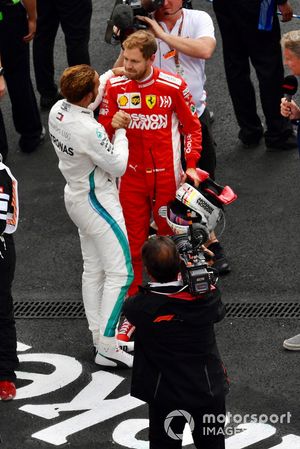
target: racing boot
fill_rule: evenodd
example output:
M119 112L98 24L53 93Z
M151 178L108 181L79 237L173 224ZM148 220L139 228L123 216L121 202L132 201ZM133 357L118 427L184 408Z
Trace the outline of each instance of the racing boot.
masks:
M135 328L125 317L124 320L118 331L117 338L117 339L120 343L123 342L123 344L126 343L126 344L130 342L130 339L135 329Z
M118 368L131 368L133 365L133 356L121 348L114 337L105 337L101 336L100 338L95 357L95 363L102 366Z
M129 341L127 342L117 339L118 346L123 350L127 352L133 352L134 350L134 341Z
M283 345L284 348L290 350L296 351L300 351L300 334L297 335L288 339L284 340Z

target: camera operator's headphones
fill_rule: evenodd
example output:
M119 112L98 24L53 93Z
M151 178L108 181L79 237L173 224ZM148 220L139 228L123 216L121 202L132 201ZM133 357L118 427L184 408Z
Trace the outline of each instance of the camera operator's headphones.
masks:
M168 224L175 234L179 234L186 233L190 224L197 222L206 227L209 233L213 231L217 225L224 217L223 206L231 203L236 200L237 196L229 186L221 186L209 178L209 174L201 169L197 169L197 175L200 180L200 184L198 188L186 182L177 189L176 194L176 199L167 205L167 212L166 219Z
M141 0L141 4L144 9L145 9L147 13L150 13L155 11L164 5L165 0Z

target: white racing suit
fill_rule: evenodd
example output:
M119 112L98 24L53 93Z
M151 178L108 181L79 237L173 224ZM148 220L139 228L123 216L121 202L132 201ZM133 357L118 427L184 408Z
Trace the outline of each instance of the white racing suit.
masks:
M110 142L103 127L95 119L91 110L77 106L62 100L56 103L50 111L49 120L49 131L51 139L59 160L59 168L67 182L64 192L65 204L68 214L78 228L84 265L82 280L82 293L85 310L95 346L98 346L99 336L114 337L124 298L133 279L133 274L126 230L121 206L119 200L115 179L123 174L126 168L128 157L128 143L125 129L116 130L114 145Z

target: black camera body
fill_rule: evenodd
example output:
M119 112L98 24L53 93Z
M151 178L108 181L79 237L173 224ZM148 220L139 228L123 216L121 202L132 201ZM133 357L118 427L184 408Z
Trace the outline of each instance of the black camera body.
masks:
M163 6L165 0L116 0L114 7L109 20L107 22L107 27L105 35L105 41L108 43L122 43L129 35L138 30L143 29L147 29L147 25L143 22L138 20L136 16L149 16L150 13Z
M137 19L136 16L149 16L149 14L155 11L164 5L164 0L116 0L114 7L109 20L107 22L107 27L105 35L105 42L110 43L121 43L132 33L141 29L147 29L147 25L143 22ZM183 8L192 8L191 0L183 0Z
M194 223L189 226L188 234L173 235L171 237L176 246L181 258L181 272L183 283L188 286L189 292L194 296L200 295L210 291L212 285L217 284L217 272L215 269L208 267L207 261L202 246L208 239L208 233L207 228L199 223Z

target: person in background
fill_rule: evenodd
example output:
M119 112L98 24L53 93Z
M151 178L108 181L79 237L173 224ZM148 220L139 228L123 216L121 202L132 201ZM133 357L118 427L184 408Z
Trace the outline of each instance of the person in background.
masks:
M268 151L285 150L297 148L297 142L291 125L287 119L280 114L280 100L282 96L282 88L284 73L280 43L280 26L277 14L277 6L282 14L282 21L291 21L293 12L291 5L287 0L258 1L253 0L214 0L213 5L222 38L225 71L229 90L236 118L240 129L238 136L244 146L248 148L258 146L263 136ZM262 107L265 118L266 129L264 129L261 119L257 113L255 90L250 75L250 60L256 72L259 84L259 93Z
M128 157L128 142L125 129L131 118L123 111L118 111L111 119L111 125L115 130L114 145L110 142L104 128L94 118L92 110L88 108L98 95L100 82L98 73L88 65L79 65L65 69L60 82L61 91L66 100L60 100L52 107L49 117L49 131L53 146L59 159L59 167L67 183L64 190L65 206L70 217L78 228L84 265L82 280L82 296L89 327L92 333L95 350L95 363L109 367L131 367L133 359L118 342L115 334L124 298L133 278L130 254L126 230L115 178L121 176L126 169Z
M294 76L300 76L300 30L295 30L284 34L281 40L281 43L283 51L284 62ZM297 126L298 147L300 153L300 108L296 102L293 99L289 102L287 98L282 98L281 103L281 114L290 120ZM288 339L284 340L283 345L284 348L289 350L300 351L300 333Z
M14 317L14 313L13 300L11 291L13 282L16 262L16 257L13 234L17 228L19 214L17 182L10 170L2 161L2 157L0 154L0 281L0 383L0 400L6 401L14 399L16 395L16 389L15 385L16 377L15 371L18 366L16 331ZM3 91L3 82L0 78L0 92Z
M54 78L55 71L54 62L54 50L55 38L60 24L64 34L68 65L73 66L79 64L90 64L89 50L90 24L92 13L92 0L37 0L37 11L38 15L36 35L33 44L33 58L37 89L40 94L40 105L42 109L50 109L57 100L61 98Z
M13 120L16 131L20 134L19 145L22 152L29 153L35 151L43 140L45 136L45 129L42 125L40 116L30 76L30 67L29 42L34 39L36 28L36 0L0 0L0 52L1 56L0 77L4 75L12 107ZM0 140L5 142L4 125L0 117ZM7 144L3 155L6 159L7 148Z
M4 163L6 159L8 154L8 144L3 115L0 107L0 155L2 156L2 160ZM4 69L2 68L1 59L1 54L0 57L0 100L2 99L5 94L6 90L6 86L4 78Z
M149 433L150 449L178 449L182 447L182 435L186 421L190 421L195 447L201 449L225 449L224 432L225 408L225 396L229 389L227 375L218 351L214 329L214 323L222 320L225 315L225 307L221 300L220 290L213 286L208 292L193 297L178 279L180 257L174 242L168 237L160 236L149 239L142 248L142 256L150 281L145 287L141 287L137 295L129 298L125 301L123 311L128 320L136 326L135 337L135 350L132 377L131 394L149 404ZM216 419L211 419L209 424L205 424L203 416L208 414ZM167 419L170 427L167 434ZM178 437L172 439L171 434Z

